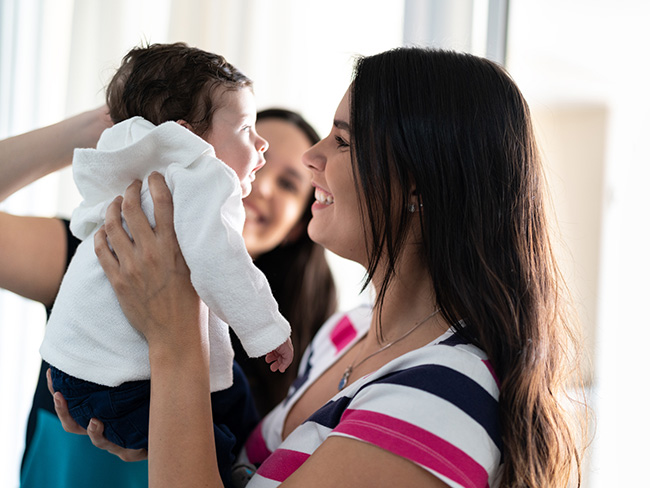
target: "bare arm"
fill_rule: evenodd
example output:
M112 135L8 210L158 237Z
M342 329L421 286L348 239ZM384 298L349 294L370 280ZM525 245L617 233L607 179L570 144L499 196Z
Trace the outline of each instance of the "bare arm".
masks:
M0 287L49 306L53 303L65 269L67 246L64 225L56 219L16 216L0 212ZM0 141L0 201L23 187L41 177L71 163L74 147L94 147L103 129L110 125L105 106L79 115L50 126Z
M64 224L59 219L16 216L0 212L0 287L49 306L53 303L57 293L65 270L67 251L67 242Z
M149 487L221 486L216 460L209 385L209 352L207 322L207 314L191 284L189 271L182 256L175 236L170 194L161 175L155 175L150 178L150 188L155 204L156 229L151 229L140 207L140 184L133 184L127 189L121 209L133 237L133 244L122 228L119 199L113 202L107 211L105 233L100 229L96 235L96 253L120 300L122 308L131 323L143 333L148 341L152 376L149 436ZM116 254L111 253L106 241L107 236Z
M216 462L209 393L207 319L193 288L174 233L170 195L161 175L154 175L149 180L155 211L156 229L151 229L139 206L140 184L133 184L127 190L123 202L118 198L109 207L106 218L106 232L100 230L96 235L95 247L99 259L116 292L123 310L131 323L145 335L149 344L152 381L149 435L149 478L151 487L222 486ZM348 438L333 437L326 440L316 451L282 486L294 487L338 488L342 486L390 487L407 485L417 487L443 487L447 485L414 463L372 445ZM89 432L95 444L123 456L129 453L107 443L99 431ZM121 226L120 207L133 236L132 243ZM113 256L106 242L107 237L116 252ZM63 420L68 413L59 407L58 411Z
M74 147L94 147L102 131L111 125L105 107L101 107L94 110L85 112L52 125L0 141L0 201L32 182L71 163Z

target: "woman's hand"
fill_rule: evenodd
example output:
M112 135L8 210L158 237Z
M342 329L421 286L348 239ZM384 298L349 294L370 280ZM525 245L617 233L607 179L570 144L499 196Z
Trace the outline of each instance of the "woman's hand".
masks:
M83 435L88 435L95 446L99 448L107 451L117 456L124 461L129 462L141 461L147 458L147 449L129 449L123 448L107 440L103 435L104 427L102 423L96 419L92 419L89 424L87 430L80 426L70 415L68 409L66 400L60 392L55 392L53 388L50 370L48 368L47 375L48 388L53 397L56 413L60 420L65 431L71 433Z
M196 486L220 486L217 466L210 397L209 358L207 308L203 306L190 281L190 272L181 253L174 230L172 197L162 175L155 173L149 177L149 188L154 204L155 229L151 227L140 205L141 182L135 182L128 187L123 199L118 198L108 207L104 226L95 235L95 251L129 322L145 336L148 342L151 371L151 397L148 454L151 487ZM95 444L119 455L123 454L99 435L100 425L91 438ZM122 214L131 234L131 239L122 227Z
M207 330L199 330L195 325L206 321L201 320L201 303L190 281L190 272L181 253L174 230L172 197L162 175L154 172L149 178L149 186L154 204L154 215L156 226L152 229L141 207L140 200L141 182L137 181L128 187L123 198L118 197L108 207L104 226L95 234L95 249L98 259L114 289L123 311L133 327L140 331L148 340L151 354L158 345L171 346L179 350L184 344L195 346L197 338L203 341L207 336ZM133 238L128 236L122 225L122 215ZM108 246L109 241L113 251Z

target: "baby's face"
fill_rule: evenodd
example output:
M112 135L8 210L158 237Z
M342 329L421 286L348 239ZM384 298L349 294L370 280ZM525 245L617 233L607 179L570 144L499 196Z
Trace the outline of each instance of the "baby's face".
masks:
M217 90L215 94L215 103L218 108L213 115L211 127L202 137L214 147L216 156L235 171L240 181L242 190L242 196L246 197L251 191L252 182L255 178L255 172L261 168L265 162L263 154L268 147L267 141L260 137L255 130L256 114L256 106L253 93L249 88L233 90Z

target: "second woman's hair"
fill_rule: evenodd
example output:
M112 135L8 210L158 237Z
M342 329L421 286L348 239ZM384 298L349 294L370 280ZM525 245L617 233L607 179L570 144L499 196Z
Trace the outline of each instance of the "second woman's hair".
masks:
M281 312L292 326L292 340L296 352L294 360L288 370L282 376L271 372L264 361L242 361L242 366L248 377L257 402L260 413L266 413L285 398L291 382L295 379L301 356L319 328L336 310L337 304L335 283L325 256L323 247L311 241L307 233L307 226L311 217L311 205L315 199L312 194L297 224L302 229L297 239L280 245L255 259L255 264L265 274ZM311 144L316 144L320 139L313 127L298 113L286 109L272 108L258 112L257 121L266 120L280 120L291 124L301 130Z

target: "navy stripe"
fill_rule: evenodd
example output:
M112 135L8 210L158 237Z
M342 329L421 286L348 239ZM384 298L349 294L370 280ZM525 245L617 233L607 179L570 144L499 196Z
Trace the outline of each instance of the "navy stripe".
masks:
M336 400L331 400L308 418L305 422L312 421L329 428L334 429L339 423L342 415L349 405L352 400L352 398L344 396Z
M464 344L468 344L469 342L459 334L458 333L454 333L448 338L438 343L438 345L442 345L453 346Z
M294 380L289 389L287 396L283 402L285 406L290 399L307 381L312 368L313 350L311 344L305 352L308 356L307 362L304 373L299 376Z
M422 365L391 373L373 382L364 385L361 389L370 387L374 384L395 384L420 389L448 401L471 417L482 426L501 451L502 443L499 425L498 401L493 398L488 392L475 381L463 374L446 366L434 365Z

